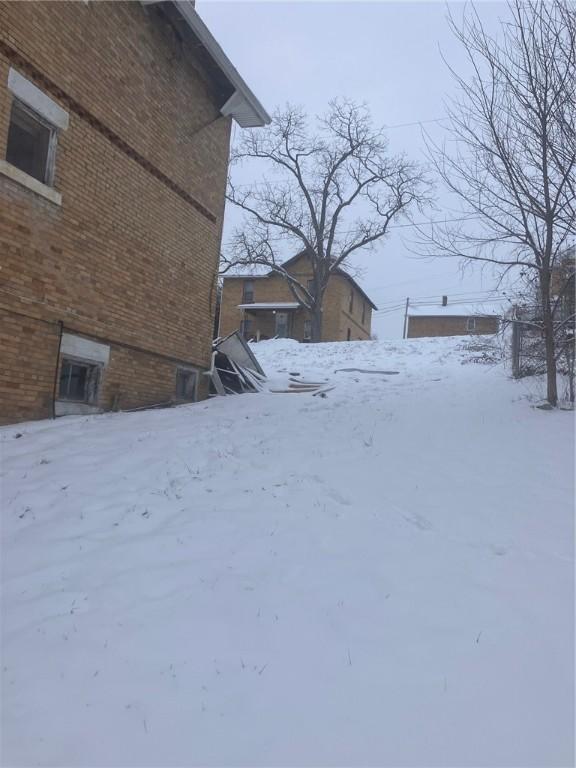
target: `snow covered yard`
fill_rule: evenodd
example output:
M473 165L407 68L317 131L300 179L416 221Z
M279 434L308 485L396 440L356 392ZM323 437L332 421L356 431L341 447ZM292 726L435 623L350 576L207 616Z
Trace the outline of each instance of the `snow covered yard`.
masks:
M307 394L260 394L223 398L168 410L41 422L0 429L2 460L2 764L8 766L567 766L573 764L573 554L573 419L569 412L545 412L530 407L523 384L510 381L501 367L470 363L459 339L301 345L289 341L263 342L254 348L265 370L280 383L293 371L310 380L330 379L337 387L324 398ZM333 371L351 367L398 371L396 375Z

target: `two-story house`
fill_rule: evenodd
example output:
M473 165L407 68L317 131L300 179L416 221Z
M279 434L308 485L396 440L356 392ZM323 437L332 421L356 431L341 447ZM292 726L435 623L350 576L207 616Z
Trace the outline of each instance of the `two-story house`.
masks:
M261 340L277 337L285 337L303 341L311 340L311 320L308 312L295 298L286 279L276 272L271 271L260 275L225 275L223 279L218 336L225 336L239 328L247 339ZM377 307L352 277L339 268L330 278L324 295L322 327L322 341L366 340L370 338L372 313ZM309 257L300 253L282 265L303 286L312 285L313 273Z
M91 413L201 398L208 386L201 372L209 368L231 123L253 127L269 123L269 117L189 2L0 2L0 423L72 413Z

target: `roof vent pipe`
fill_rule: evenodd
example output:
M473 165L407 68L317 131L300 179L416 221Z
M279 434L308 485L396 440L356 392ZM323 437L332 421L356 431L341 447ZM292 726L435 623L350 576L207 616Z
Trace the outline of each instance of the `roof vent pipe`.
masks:
M447 306L448 301L448 297L445 295L443 296L442 297L442 306Z

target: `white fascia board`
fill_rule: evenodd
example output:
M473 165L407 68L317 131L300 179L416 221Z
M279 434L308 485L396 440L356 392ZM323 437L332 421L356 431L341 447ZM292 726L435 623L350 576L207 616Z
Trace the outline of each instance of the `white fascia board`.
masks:
M67 333L62 334L61 353L64 357L67 355L87 361L107 365L110 355L110 349L109 345L102 344L82 337Z
M30 81L21 75L17 70L10 68L8 76L8 88L18 100L22 102L32 109L47 121L55 127L62 130L67 130L69 123L69 114L52 99Z
M271 119L267 112L242 78L199 15L195 10L193 4L190 0L174 0L174 5L236 91L221 109L222 114L232 116L241 127L260 127L270 123Z

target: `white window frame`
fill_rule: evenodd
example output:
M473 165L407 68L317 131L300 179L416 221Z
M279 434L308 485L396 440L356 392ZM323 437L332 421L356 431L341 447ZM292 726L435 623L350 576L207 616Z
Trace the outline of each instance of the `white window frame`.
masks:
M39 88L20 74L16 69L9 69L7 86L19 108L50 131L50 135L44 180L39 180L4 159L0 160L0 173L39 195L44 197L57 205L62 205L62 195L53 188L55 173L55 168L58 133L69 128L69 113L65 110Z
M198 383L199 379L198 370L194 368L182 365L178 365L176 368L175 389L175 401L181 403L196 402L198 394ZM193 390L191 398L184 397L180 397L178 393L178 381L180 374L189 374L193 376Z
M10 113L9 127L11 124L11 119L12 111L15 105L31 119L42 126L49 131L49 139L43 180L33 177L29 177L42 184L52 188L54 184L56 151L57 143L57 129L47 120L43 116L36 112L25 103L16 97L13 101ZM18 169L22 174L29 175L24 171ZM6 150L8 152L8 141Z
M85 399L76 399L63 396L60 392L60 380L58 390L58 399L61 403L74 404L81 406L97 406L99 398L102 380L103 364L97 361L80 358L66 354L61 356L60 368L61 372L65 363L85 367L88 369L87 391Z

